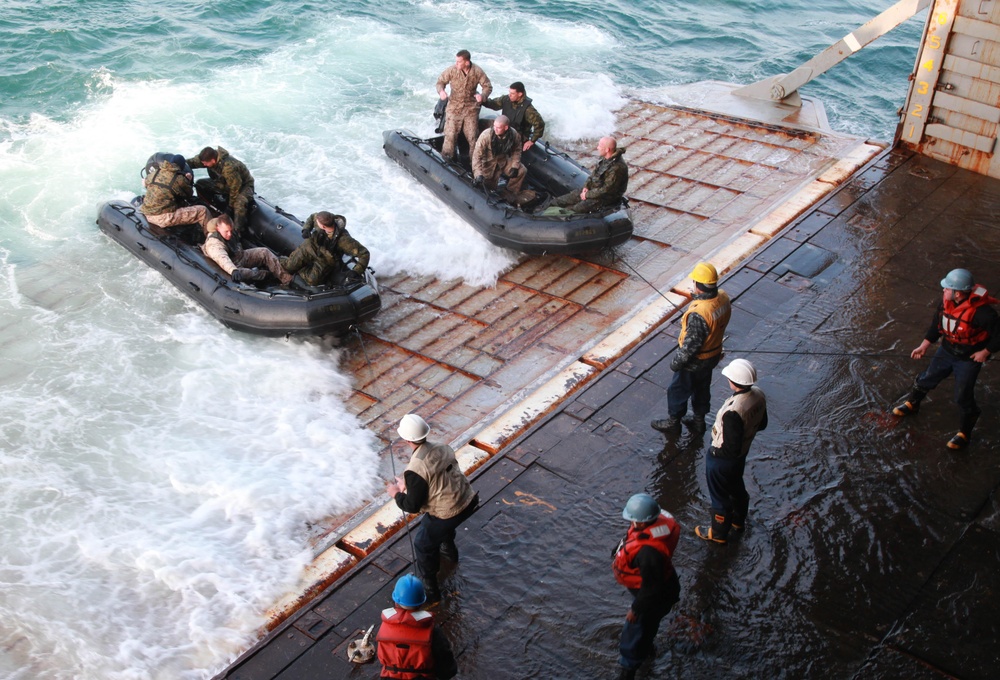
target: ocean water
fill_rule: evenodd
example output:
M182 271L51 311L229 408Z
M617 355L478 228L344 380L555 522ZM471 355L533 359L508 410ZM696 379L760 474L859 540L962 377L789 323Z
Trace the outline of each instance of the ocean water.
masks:
M890 5L892 0L845 0L687 3L640 0L353 1L177 0L171 3L107 0L0 1L0 679L178 679L210 677L249 644L267 606L294 584L311 555L307 542L309 523L356 508L382 491L375 441L342 406L353 378L340 370L335 341L263 339L229 331L98 231L94 222L99 203L140 191L139 169L152 151L195 153L204 145L223 145L252 168L259 192L299 216L324 208L344 213L352 233L368 246L379 275L404 271L490 285L518 256L491 246L383 156L380 131L394 126L429 133L436 77L459 48L469 48L502 93L512 80L524 80L555 141L598 136L613 129L614 110L630 96L673 102L673 87L708 79L742 83L789 71ZM917 17L802 89L825 104L834 128L879 140L891 140L923 23Z

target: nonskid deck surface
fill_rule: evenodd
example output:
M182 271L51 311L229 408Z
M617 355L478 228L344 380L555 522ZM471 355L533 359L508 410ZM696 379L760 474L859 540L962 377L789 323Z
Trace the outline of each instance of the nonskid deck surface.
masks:
M931 395L917 418L897 419L887 413L925 362L911 361L907 353L921 339L940 291L941 272L967 265L989 288L999 287L1000 231L992 218L1000 209L1000 182L895 150L885 154L734 270L722 285L735 299L726 352L754 361L768 399L770 425L754 442L746 472L752 508L745 533L725 547L699 541L691 529L709 518L709 503L703 480L707 436L667 441L648 422L663 413L678 323L672 319L479 468L473 479L482 506L460 531L461 564L441 577L446 596L436 615L456 650L461 678L574 678L615 677L618 635L630 597L611 577L609 555L625 529L620 510L631 493L647 490L675 514L684 528L675 558L682 585L681 600L661 626L655 658L639 677L827 677L986 678L1000 665L1000 623L995 617L1000 529L997 410L985 407L970 449L956 454L943 446L958 424L949 380ZM397 577L412 570L409 542L400 531L220 676L234 680L379 677L378 665L354 667L346 659L346 645L379 619ZM985 366L977 390L981 404L995 403L1000 384L994 365ZM713 387L713 409L727 392L717 371Z
M840 184L848 174L880 150L855 137L755 124L719 115L634 101L618 112L618 139L628 150L625 156L632 172L628 191L636 232L628 244L586 257L551 256L525 257L492 288L473 287L460 282L402 275L379 280L383 311L363 328L365 347L354 352L343 367L356 378L350 405L365 427L378 434L387 449L399 418L410 410L422 413L451 441L465 443L485 424L573 362L653 302L661 304L652 314L664 320L688 301L683 295L669 294L698 260L711 255L721 270L767 242L787 221ZM589 140L567 149L588 170L596 164L595 141ZM586 360L599 367L618 357L603 352ZM392 476L387 457L383 473Z

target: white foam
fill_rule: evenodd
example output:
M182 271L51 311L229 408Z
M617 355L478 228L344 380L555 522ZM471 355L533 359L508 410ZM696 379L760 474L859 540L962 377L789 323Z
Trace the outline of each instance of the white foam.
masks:
M615 47L613 41L597 29L498 10L484 27L463 20L478 4L416 5L413 32L404 34L374 20L332 16L314 35L257 60L186 80L136 81L98 68L86 82L92 99L61 121L36 114L24 122L0 121L0 475L5 482L0 509L0 674L5 678L205 678L249 644L266 608L295 584L309 558L309 525L354 510L381 490L376 441L344 407L353 377L338 370L340 351L331 342L264 339L228 331L154 272L101 234L93 223L99 201L130 197L141 188L138 171L151 152L171 151L193 156L204 144L223 145L252 168L259 192L301 217L326 208L346 214L351 232L373 251L372 264L383 276L403 272L491 285L519 256L492 246L383 154L381 131L399 126L429 135L436 78L462 43L477 51L502 94L511 80L525 80L555 139L606 134L620 95L605 74L580 70L578 64ZM513 58L486 49L512 36L520 47ZM451 26L444 32L421 32L420 26Z

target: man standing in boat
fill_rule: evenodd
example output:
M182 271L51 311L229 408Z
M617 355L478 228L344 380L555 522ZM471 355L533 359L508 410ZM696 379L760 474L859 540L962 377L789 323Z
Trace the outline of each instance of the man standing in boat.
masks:
M455 64L445 69L437 80L436 89L441 100L448 100L445 115L445 124L442 156L448 160L453 159L458 135L461 130L469 143L470 153L475 145L479 132L478 122L481 105L492 91L492 85L485 73L478 65L472 63L470 51L462 49L456 55ZM450 94L445 88L450 85Z
M472 164L475 186L484 186L491 190L496 190L501 174L508 178L504 197L515 203L519 202L521 187L526 177L526 169L520 162L522 150L522 139L518 132L509 126L508 118L504 115L500 115L494 121L492 126L481 133L475 145L472 157Z
M407 414L401 420L396 432L410 445L413 453L402 478L398 478L386 487L387 493L405 513L425 513L414 539L416 566L430 602L439 601L441 596L437 576L441 556L457 564L459 556L455 540L457 527L472 515L478 506L478 496L458 464L454 451L449 445L427 442L430 427L418 414Z
M245 164L229 154L227 150L220 146L216 149L209 147L203 148L198 156L188 159L191 168L206 168L210 177L198 180L195 184L199 198L211 204L216 194L224 195L233 214L235 227L238 234L244 233L254 199L254 179Z
M718 272L712 263L699 262L689 275L694 284L692 299L682 317L677 349L669 365L674 374L667 391L668 417L650 422L653 428L663 433L676 436L680 434L682 418L691 430L700 435L706 431L705 417L710 408L712 370L721 362L724 336L731 314L730 297L718 287ZM690 401L693 416L684 419Z
M269 272L283 285L289 284L294 276L283 269L276 254L266 247L260 247L244 249L239 236L235 232L232 220L228 215L223 214L210 220L207 227L207 237L202 247L204 254L222 268L237 283L242 282L263 281ZM260 267L266 268L261 272Z
M949 375L955 374L954 401L961 411L960 430L945 444L948 448L956 450L965 448L969 443L972 431L981 413L975 399L975 383L982 367L992 354L1000 350L1000 319L992 305L999 302L987 293L985 287L976 284L971 271L964 269L953 269L940 283L943 293L923 340L910 354L913 359L922 359L930 347L940 339L941 343L927 368L915 378L912 389L905 401L893 409L894 416L916 415L924 397Z
M206 229L211 216L207 208L201 205L188 205L194 196L191 175L186 173L186 162L182 155L173 155L160 161L148 168L149 172L144 179L146 192L140 209L150 224L164 228L197 223Z
M523 141L522 150L526 152L543 136L545 128L544 120L532 104L532 100L526 97L525 86L518 80L509 86L509 94L484 101L483 106L492 110L498 110L509 119L509 125L519 133Z
M370 260L370 254L367 248L352 237L346 230L346 218L326 211L311 214L306 220L302 233L306 240L287 257L281 259L281 266L291 275L298 273L306 284L310 286L337 285L343 282L343 273L345 269L343 258L345 254L355 259L352 269L356 277L363 277Z
M597 149L600 159L581 192L573 191L553 199L550 205L567 209L575 213L590 213L604 208L618 205L624 196L628 184L629 176L628 166L622 157L626 150L625 146L619 148L615 139L611 136L600 138Z

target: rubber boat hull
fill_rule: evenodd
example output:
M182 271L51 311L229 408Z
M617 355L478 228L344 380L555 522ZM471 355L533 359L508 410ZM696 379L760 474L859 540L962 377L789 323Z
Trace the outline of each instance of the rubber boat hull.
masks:
M439 153L443 137L422 139L405 130L391 130L383 132L385 153L401 165L495 245L531 254L575 254L591 252L619 245L631 238L633 227L626 199L618 207L591 214L567 216L544 216L523 211L502 199L498 194L472 186L472 174L459 163L446 161ZM589 174L568 156L543 141L522 154L522 163L529 169L525 187L556 197L571 190L581 191Z
M192 235L200 231L197 226L163 229L149 225L137 206L141 202L138 196L133 202L111 201L101 205L97 220L100 229L198 303L226 326L235 330L267 336L315 336L327 334L342 334L378 313L381 303L376 280L369 269L365 277L337 286L303 289L296 287L282 288L276 283L267 287L234 283L226 273L203 254ZM302 242L301 224L296 218L258 196L248 224L249 241L269 247L280 255L287 255Z

